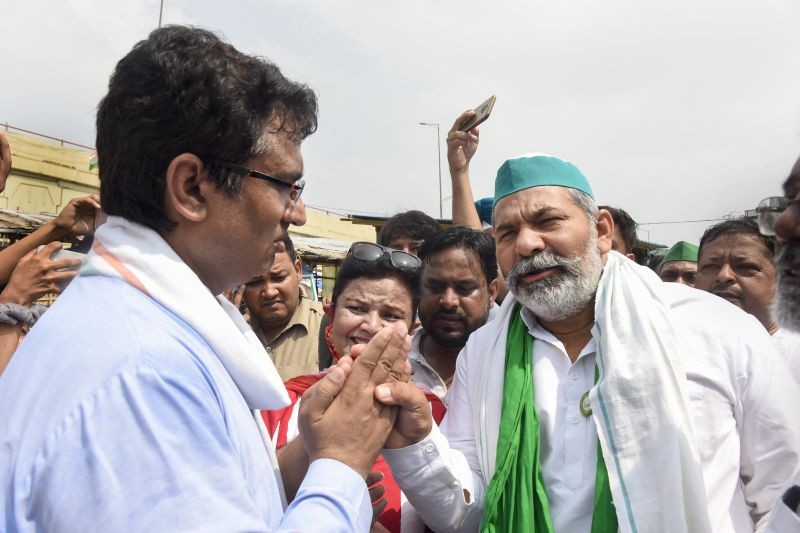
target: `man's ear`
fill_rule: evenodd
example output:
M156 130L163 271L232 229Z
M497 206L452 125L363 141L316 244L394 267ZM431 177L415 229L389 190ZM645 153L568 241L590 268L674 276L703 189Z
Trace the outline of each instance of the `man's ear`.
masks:
M297 274L298 278L302 278L302 263L300 259L296 259L293 266L294 266L295 271Z
M205 165L196 155L189 153L182 153L175 157L170 163L167 169L166 176L165 207L167 212L180 220L181 218L191 222L200 222L206 219L208 211L208 198L209 186L214 186L207 178L207 171Z
M614 224L612 216L607 210L601 209L599 211L596 226L598 238L598 248L601 254L606 255L612 248L612 241L614 229Z
M498 294L500 281L496 278L488 285L489 301L494 302Z

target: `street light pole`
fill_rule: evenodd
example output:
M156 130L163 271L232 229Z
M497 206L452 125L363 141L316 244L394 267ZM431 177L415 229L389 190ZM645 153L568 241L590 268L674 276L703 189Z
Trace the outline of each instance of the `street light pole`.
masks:
M442 209L442 188L441 165L441 154L440 131L440 123L433 123L421 122L418 124L425 126L435 126L437 131L437 138L436 136L437 143L438 165L439 194L439 218L442 219L443 218Z
M163 0L161 0L160 4L159 15L158 28L161 28L162 23L163 5Z

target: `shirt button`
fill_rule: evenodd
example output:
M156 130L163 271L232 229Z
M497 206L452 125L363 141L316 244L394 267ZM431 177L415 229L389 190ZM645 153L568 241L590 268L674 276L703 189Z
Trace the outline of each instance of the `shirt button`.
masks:
M459 487L459 485L458 481L453 481L451 484L451 486L455 489Z
M579 422L579 418L577 416L573 416L572 421L573 424L578 424Z
M571 375L571 379L574 381L576 381L578 378L577 374L574 371Z
M272 348L267 346L265 350L268 355L271 354Z
M424 451L428 453L432 453L434 448L433 444L431 443L427 443L424 448Z

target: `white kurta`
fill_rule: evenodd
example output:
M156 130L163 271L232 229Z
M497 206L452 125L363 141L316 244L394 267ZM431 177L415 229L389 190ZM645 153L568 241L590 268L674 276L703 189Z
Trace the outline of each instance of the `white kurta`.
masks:
M761 524L797 471L800 452L800 418L792 413L800 401L798 386L786 374L766 331L753 317L717 297L677 284L665 284L665 299L669 302L675 323L692 352L685 357L691 415L702 465L712 531L753 532L755 521ZM383 451L401 487L425 521L437 531L477 530L482 519L484 492L494 472L503 384L503 354L489 352L497 337L507 334L508 320L491 322L473 334L460 355L449 395L449 408L440 432L436 428L428 438L405 449ZM531 319L523 315L533 339L533 365L537 413L542 421L542 463L556 531L586 531L590 529L596 467L596 430L593 423L581 418L576 400L592 385L594 368L594 340L589 342L574 365L570 365L562 345ZM509 296L503 306L515 304ZM465 501L464 489L470 494L470 502Z

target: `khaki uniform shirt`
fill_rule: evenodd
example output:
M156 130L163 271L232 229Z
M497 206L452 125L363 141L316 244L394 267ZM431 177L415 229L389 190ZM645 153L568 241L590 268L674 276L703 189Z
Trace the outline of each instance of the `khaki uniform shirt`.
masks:
M268 342L263 332L257 323L253 323L253 330L266 349L267 354L271 357L280 376L285 381L297 376L313 373L319 371L318 352L320 333L320 325L324 315L322 304L301 296L298 306L290 320L284 328L272 342Z

